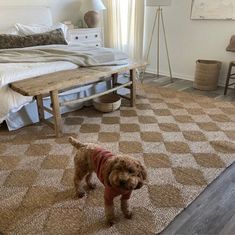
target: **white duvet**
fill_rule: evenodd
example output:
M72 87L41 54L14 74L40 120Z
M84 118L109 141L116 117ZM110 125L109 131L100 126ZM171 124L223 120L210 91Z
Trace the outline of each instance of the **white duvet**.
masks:
M32 101L32 97L26 97L19 94L15 92L7 86L10 83L16 81L47 74L59 71L69 70L72 69L76 69L78 66L70 62L59 61L59 62L35 63L0 63L0 123L2 123L7 117L10 111L16 112L20 109L25 105Z

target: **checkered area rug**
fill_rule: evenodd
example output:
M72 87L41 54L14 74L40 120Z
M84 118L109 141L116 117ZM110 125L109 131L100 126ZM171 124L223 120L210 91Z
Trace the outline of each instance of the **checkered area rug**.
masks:
M136 108L131 108L124 104L119 111L107 114L100 113L89 107L69 114L63 117L65 137L56 139L52 137L52 131L44 125L27 127L12 133L0 131L0 231L4 234L136 234L155 234L160 232L210 184L225 169L235 161L235 104L221 102L205 97L193 95L162 88L145 85L138 88ZM121 214L117 199L116 204L117 224L110 228L105 225L103 202L103 188L95 176L98 187L95 191L88 191L86 197L79 200L74 197L73 180L73 155L75 151L67 140L69 135L77 136L81 141L98 143L116 153L121 152L132 156L140 160L146 165L148 173L148 185L133 193L131 200L134 216L132 220L125 220Z

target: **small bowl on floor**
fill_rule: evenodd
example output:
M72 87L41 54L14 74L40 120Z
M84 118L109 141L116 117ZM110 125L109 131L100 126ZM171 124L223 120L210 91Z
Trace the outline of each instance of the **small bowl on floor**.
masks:
M105 95L99 97L95 99L93 99L93 104L96 110L100 111L105 113L112 112L119 109L121 105L121 98L120 96L116 94L110 94L112 93Z

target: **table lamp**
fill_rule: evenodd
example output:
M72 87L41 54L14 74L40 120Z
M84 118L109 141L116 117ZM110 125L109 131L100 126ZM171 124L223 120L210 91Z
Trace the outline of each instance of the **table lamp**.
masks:
M99 22L99 11L105 10L106 8L101 0L84 0L82 4L82 11L85 12L84 16L84 20L88 27L89 28L94 28L98 26Z

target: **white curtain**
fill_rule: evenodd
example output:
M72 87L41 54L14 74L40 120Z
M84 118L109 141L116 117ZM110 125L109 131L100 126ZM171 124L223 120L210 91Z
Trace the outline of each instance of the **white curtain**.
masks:
M144 27L144 20L145 0L104 0L105 6L106 4L107 9L104 13L104 18L105 40L106 46L110 47L117 48L127 53L132 59L139 60L143 59L143 49Z

